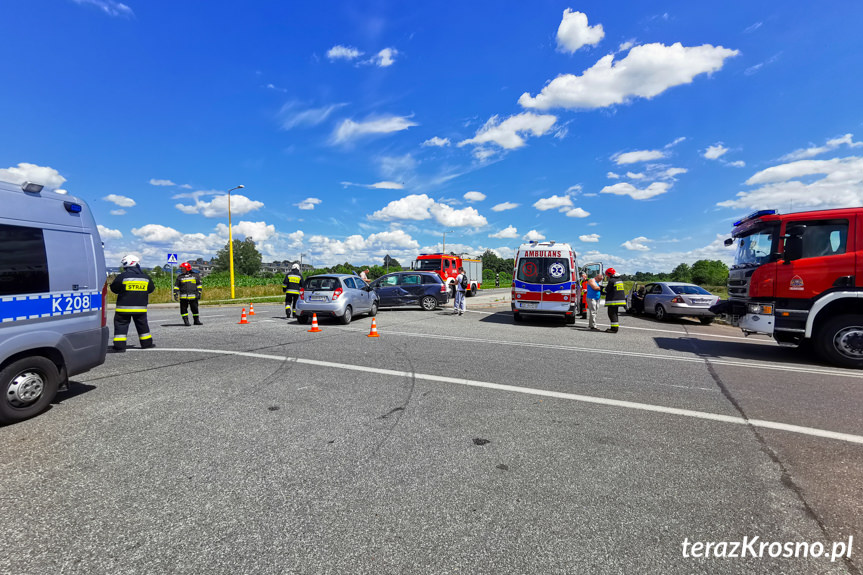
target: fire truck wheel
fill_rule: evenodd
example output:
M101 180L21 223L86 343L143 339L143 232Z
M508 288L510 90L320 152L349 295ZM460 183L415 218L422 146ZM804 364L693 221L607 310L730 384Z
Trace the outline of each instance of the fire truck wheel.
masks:
M863 315L855 315L837 316L827 321L818 332L816 344L820 356L826 361L836 365L852 368L863 368Z
M476 284L473 284L470 289L469 291L469 295L472 297L476 295L477 289L477 288Z

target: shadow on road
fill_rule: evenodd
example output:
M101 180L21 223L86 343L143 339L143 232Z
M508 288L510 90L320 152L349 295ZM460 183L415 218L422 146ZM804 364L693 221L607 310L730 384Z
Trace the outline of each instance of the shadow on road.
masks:
M75 381L70 380L68 383L66 388L58 391L54 399L51 403L54 404L59 404L63 401L81 395L96 389L96 386Z
M512 312L508 310L484 316L479 322L498 324L505 324L529 327L540 327L544 329L553 328L568 328L572 329L572 326L566 324L561 316L531 315L522 315L522 320L518 322L514 321Z
M691 353L707 358L764 361L770 361L789 364L808 365L824 365L814 355L807 350L796 348L778 346L773 347L754 343L718 341L683 337L678 338L662 337L655 337L654 341L659 349Z

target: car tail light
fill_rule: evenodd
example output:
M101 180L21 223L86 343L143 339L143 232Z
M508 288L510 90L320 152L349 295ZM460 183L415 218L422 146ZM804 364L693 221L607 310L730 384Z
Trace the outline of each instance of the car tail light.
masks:
M671 303L685 303L682 297L679 296L675 296L671 301Z
M333 293L332 300L334 301L338 299L341 294L342 296L343 291L342 288L337 288Z
M101 324L102 328L107 326L107 300L108 284L106 280L103 286L102 295Z
M301 300L304 299L304 288L300 288L299 295L299 297Z
M440 285L440 293L445 293L447 292L447 288L446 284L442 283Z

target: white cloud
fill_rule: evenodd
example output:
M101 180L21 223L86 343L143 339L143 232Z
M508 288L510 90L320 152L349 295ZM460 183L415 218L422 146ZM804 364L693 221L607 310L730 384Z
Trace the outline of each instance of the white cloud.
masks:
M513 239L518 237L517 228L511 225L493 234L489 234L489 237L501 239Z
M610 172L607 172L606 176L608 179L612 179L616 180L621 178L622 177L618 174L608 171Z
M275 226L262 221L258 222L242 221L231 226L234 239L242 240L250 236L256 243L265 241L275 236L276 232ZM226 243L229 230L227 224L220 223L216 225L216 230L220 237L224 237Z
M639 189L629 183L623 182L604 187L599 193L604 193L618 195L627 195L637 200L641 200L648 199L667 192L671 185L666 182L654 182L644 189Z
M424 194L419 195L415 194L411 194L400 199L389 202L384 208L373 213L369 218L373 220L389 221L400 220L426 220L432 217L428 210L436 203L433 199Z
M300 102L289 102L283 105L278 115L282 128L286 130L302 126L315 126L320 124L327 120L334 112L347 105L343 103L338 103L316 108L309 108L301 109Z
M721 70L727 58L738 55L738 51L706 44L694 47L685 47L678 43L668 46L658 43L636 46L631 49L626 57L615 63L613 54L606 55L580 76L569 74L560 75L545 86L535 98L526 92L519 98L519 104L526 108L544 110L555 108L586 109L600 108L629 102L634 98L652 98L672 87L691 83L696 76Z
M131 233L143 241L149 243L158 243L160 244L172 242L182 237L182 233L175 229L157 224L148 224L138 228L133 228Z
M728 162L727 166L728 165L734 167L745 167L746 163L741 160L737 160L739 161Z
M475 191L468 191L463 195L464 199L470 202L477 202L485 200L487 196L481 192Z
M527 112L511 116L501 122L497 115L491 117L482 128L477 131L475 137L458 143L458 148L469 144L478 145L493 143L507 150L516 149L525 145L524 137L530 135L537 137L544 135L552 128L557 118L552 115L540 115Z
M119 239L123 237L123 235L120 230L111 229L101 225L97 225L98 230L101 237L103 241L107 239Z
M125 209L113 209L115 210L110 210L110 214L113 215L117 216L124 215L127 213Z
M629 164L650 161L665 158L665 153L659 150L639 150L634 152L619 153L612 156L611 159L619 165Z
M404 185L402 183L387 181L382 181L370 185L371 188L378 189L390 189L399 190L404 188Z
M630 179L637 180L644 179L646 176L642 173L626 172L626 177Z
M339 45L335 45L326 52L327 58L332 61L339 60L353 60L363 55L363 52L353 47Z
M400 260L405 263L415 256L419 249L419 243L403 230L394 230L371 234L365 238L360 235L352 235L342 239L336 239L321 235L314 235L309 237L299 236L308 259L319 265L331 265L348 261L359 264L364 263L380 263L386 254Z
M588 18L583 12L574 12L568 8L563 12L563 16L557 32L557 39L558 49L563 52L573 53L583 46L588 45L595 45L601 41L604 36L603 28L601 24L591 27L588 23Z
M136 202L132 199L128 197L114 194L110 194L102 199L115 204L118 206L126 208L135 206Z
M322 200L313 197L309 197L294 205L298 207L298 209L303 210L313 210L315 206L322 203Z
M369 62L380 67L389 67L394 63L394 59L398 52L395 48L384 48L375 55Z
M657 174L657 177L661 179L674 179L678 175L684 174L688 172L688 170L683 168L677 168L673 167Z
M425 147L445 147L451 144L450 140L447 138L441 138L436 136L423 142L421 145Z
M625 242L620 245L628 250L635 251L649 251L650 249L645 243L652 241L645 237L641 236Z
M405 130L418 124L405 117L397 116L385 116L360 122L356 122L350 119L346 119L341 122L334 132L332 137L332 141L337 144L350 142L364 136L378 134L386 134Z
M771 167L756 173L746 181L747 185L758 187L750 191L737 192L736 198L718 203L717 206L741 209L762 209L791 207L795 210L806 209L825 209L843 207L855 207L863 205L863 158L854 156L827 160L801 160Z
M552 209L570 208L573 207L573 203L568 195L561 196L553 195L548 198L543 198L534 203L533 207L540 211L544 211Z
M27 181L43 185L45 188L52 189L59 188L67 180L57 172L54 168L39 166L35 164L21 162L15 168L15 166L4 169L0 169L0 180L9 182L15 184L22 184Z
M576 207L565 212L566 217L582 218L589 217L590 213L579 207Z
M191 194L195 200L195 205L176 204L175 207L182 212L188 214L200 214L208 218L223 217L228 215L228 195L226 194L215 196L212 201L207 202L200 199L201 193ZM238 194L231 194L231 211L232 215L241 215L259 209L265 205L262 202L250 199L244 195Z
M504 202L491 207L492 211L497 212L504 211L512 209L519 207L520 204L509 202Z
M843 145L853 148L863 146L863 142L853 142L853 135L849 133L843 136L828 140L824 146L812 147L794 151L782 157L781 160L786 161L790 161L806 159L825 153L832 151Z
M579 235L579 240L586 243L598 243L601 236L595 233L593 234Z
M455 209L448 205L440 203L435 203L429 210L437 222L445 226L452 227L479 227L487 225L487 219L483 216L473 207L468 207L461 209Z
M536 230L531 230L522 237L526 241L541 241L546 239L546 236L545 236Z
M703 155L704 158L714 160L719 158L728 152L728 148L724 147L721 143L717 143L717 144L709 146Z
M134 13L130 7L115 0L73 0L76 4L83 5L85 4L95 6L106 14L113 17L129 17L134 16Z
M167 179L152 179L152 177L149 181L150 184L154 186L173 186L177 185L172 181Z

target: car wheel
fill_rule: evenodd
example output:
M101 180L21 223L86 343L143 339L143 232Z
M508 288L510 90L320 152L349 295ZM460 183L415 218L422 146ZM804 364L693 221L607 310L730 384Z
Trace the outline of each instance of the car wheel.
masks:
M856 314L836 317L829 320L819 329L814 343L820 356L829 363L840 366L859 369L863 367L863 315Z
M421 301L421 306L423 310L428 311L432 311L436 308L438 304L436 298L432 296L424 296Z
M352 309L350 305L345 308L344 314L340 318L341 323L344 325L350 324L352 317Z
M657 321L665 321L667 318L667 313L665 309L661 304L657 304L655 308L655 313Z
M709 325L713 323L714 319L713 317L700 317L699 320L703 325Z
M33 356L15 361L0 372L0 386L3 396L0 400L0 422L9 423L23 420L34 416L46 409L55 396L58 388L60 376L56 365L47 358L40 356Z
M307 315L301 314L296 317L298 323L304 325L308 323L309 321L309 316Z
M377 313L378 309L378 303L374 302L369 313L369 317L375 317Z

